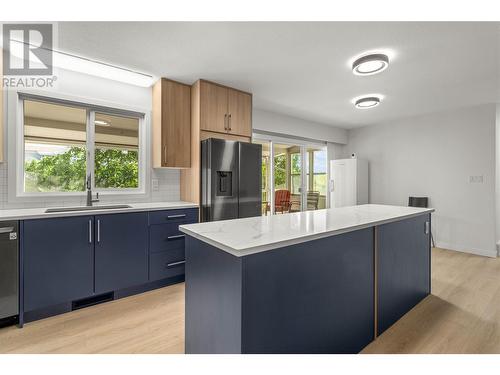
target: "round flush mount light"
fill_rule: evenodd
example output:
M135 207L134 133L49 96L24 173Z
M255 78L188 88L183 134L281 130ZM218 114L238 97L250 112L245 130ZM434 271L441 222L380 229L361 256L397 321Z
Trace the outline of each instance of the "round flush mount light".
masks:
M356 75L371 75L379 73L383 71L388 67L389 63L389 59L388 55L380 53L375 53L362 56L356 59L352 64L352 72Z
M361 109L366 109L373 108L379 105L381 101L381 96L371 95L370 96L366 96L357 98L353 100L353 102L356 108Z

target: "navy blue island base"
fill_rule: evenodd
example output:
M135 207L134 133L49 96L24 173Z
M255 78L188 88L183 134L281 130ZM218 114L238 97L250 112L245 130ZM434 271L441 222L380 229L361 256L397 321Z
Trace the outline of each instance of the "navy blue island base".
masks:
M237 256L192 236L186 236L186 292L185 353L357 353L382 333L430 293L430 235L427 229L430 224L430 212L396 221L247 255Z

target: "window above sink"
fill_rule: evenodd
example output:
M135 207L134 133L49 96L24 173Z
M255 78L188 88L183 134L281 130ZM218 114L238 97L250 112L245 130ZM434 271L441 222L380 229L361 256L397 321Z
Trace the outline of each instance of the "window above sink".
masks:
M146 143L144 119L145 114L116 108L97 106L35 95L19 93L19 111L22 124L17 146L19 158L17 170L17 196L35 197L48 196L82 196L86 189L85 183L87 176L91 176L92 190L103 194L144 194L146 182L146 161L145 155Z

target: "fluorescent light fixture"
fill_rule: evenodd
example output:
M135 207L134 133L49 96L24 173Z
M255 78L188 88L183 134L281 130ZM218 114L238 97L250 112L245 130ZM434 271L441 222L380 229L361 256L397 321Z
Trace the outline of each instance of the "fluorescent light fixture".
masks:
M379 105L383 98L383 96L379 94L368 94L370 95L365 95L355 98L351 101L355 106L356 108L361 109L366 109L373 108Z
M95 125L102 126L110 126L112 125L108 122L103 120L96 120L94 121Z
M52 50L53 56L53 66L67 70L73 71L130 84L145 87L150 87L154 81L154 77L150 75L134 71L129 69L116 66L110 64L71 54L59 51ZM11 48L11 52L16 56L23 59L22 48ZM16 44L24 44L24 42L13 39L10 40Z

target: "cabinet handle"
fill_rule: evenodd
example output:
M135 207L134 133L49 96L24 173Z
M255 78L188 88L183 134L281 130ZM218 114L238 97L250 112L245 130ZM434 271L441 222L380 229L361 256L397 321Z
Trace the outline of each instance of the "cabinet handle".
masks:
M168 215L167 218L168 219L182 218L186 217L186 214L179 214L177 215Z
M172 267L180 265L185 264L185 260L181 261L170 263L167 264L167 268L170 267Z
M89 238L89 242L91 245L92 241L92 221L90 218L88 222Z
M425 227L424 232L426 235L429 234L430 230L430 224L427 220L425 223Z
M226 130L228 130L227 123L227 116L228 118L227 112L224 116L224 130L228 131Z
M181 235L177 235L169 236L168 235L167 240L172 240L184 238L186 236L183 234L179 234Z
M230 131L232 130L231 125L231 114L229 114L228 119L228 130Z
M163 146L163 155L164 163L167 163L167 147L165 146Z
M97 243L100 243L100 219L98 219L97 222Z

